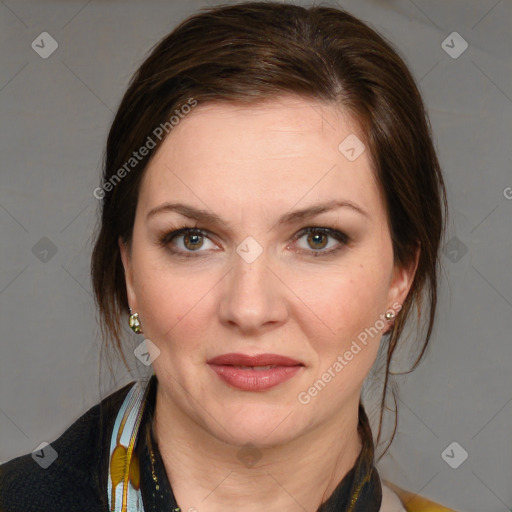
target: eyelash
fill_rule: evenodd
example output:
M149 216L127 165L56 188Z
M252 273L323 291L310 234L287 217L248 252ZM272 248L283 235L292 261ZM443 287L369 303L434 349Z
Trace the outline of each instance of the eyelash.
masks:
M338 252L351 241L347 234L335 229L316 226L310 226L302 229L293 236L293 242L311 233L320 233L335 239L341 243L334 248L326 251L319 250L319 251L301 249L299 252L307 252L314 257L325 256L329 256ZM170 252L177 255L185 257L201 257L200 253L206 251L185 251L172 249L170 246L172 240L182 235L198 235L205 238L209 238L208 231L195 227L181 226L163 235L159 239L159 246L163 247L167 247Z

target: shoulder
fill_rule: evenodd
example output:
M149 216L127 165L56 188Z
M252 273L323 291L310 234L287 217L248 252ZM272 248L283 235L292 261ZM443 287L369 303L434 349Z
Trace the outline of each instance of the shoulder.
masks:
M130 383L107 397L90 409L77 420L57 439L32 457L31 453L16 458L0 466L0 512L45 512L60 511L79 512L108 510L106 499L106 482L108 467L109 440L116 414L124 398L134 383ZM41 460L36 463L36 456ZM51 464L47 465L44 458Z
M457 512L452 509L443 506L426 498L405 490L387 481L383 481L382 486L383 494L381 507L379 512Z

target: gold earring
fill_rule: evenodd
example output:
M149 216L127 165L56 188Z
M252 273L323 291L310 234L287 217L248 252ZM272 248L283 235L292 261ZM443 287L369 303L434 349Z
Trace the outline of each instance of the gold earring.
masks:
M129 325L133 332L137 334L141 334L142 332L142 327L140 322L138 313L134 313L129 315ZM131 314L131 309L130 312Z
M388 321L389 321L395 318L395 314L394 311L390 310L386 312L385 317Z

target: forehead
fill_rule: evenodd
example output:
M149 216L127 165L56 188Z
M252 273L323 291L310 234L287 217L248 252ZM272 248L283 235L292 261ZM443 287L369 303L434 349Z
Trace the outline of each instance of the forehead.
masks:
M323 103L292 97L285 97L250 106L242 106L225 103L198 105L175 126L169 136L165 139L147 168L138 200L143 208L151 208L160 202L172 200L188 200L201 207L220 202L222 207L255 212L259 208L269 209L278 204L291 207L299 202L304 206L320 200L329 200L341 197L364 202L368 210L380 208L380 194L371 169L370 157L366 149L355 159L349 158L354 152L346 154L347 144L354 146L357 152L361 151L363 137L356 121L343 111Z

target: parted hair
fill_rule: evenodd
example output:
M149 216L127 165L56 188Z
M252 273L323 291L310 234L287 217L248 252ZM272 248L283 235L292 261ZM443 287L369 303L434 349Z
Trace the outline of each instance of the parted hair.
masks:
M417 356L409 371L416 368L423 356L432 334L438 294L439 250L446 222L446 195L440 167L436 154L428 115L418 88L404 61L390 43L365 23L341 9L323 6L305 7L274 2L250 2L205 9L186 19L154 47L134 75L120 104L108 135L101 183L114 185L102 188L100 224L96 236L91 265L93 286L105 342L119 351L124 362L121 321L125 321L128 308L125 280L118 239L130 245L141 179L151 158L163 141L154 136L155 128L167 122L174 112L192 99L200 105L224 102L245 105L254 105L284 95L295 95L337 107L350 115L357 122L370 158L373 172L385 199L395 264L402 266L412 265L419 250L417 267L410 291L390 331L385 337L385 375L380 407L378 443L380 439L392 360L408 319L414 317L420 334L415 338ZM120 180L113 181L137 149L145 145L150 136L155 143Z

